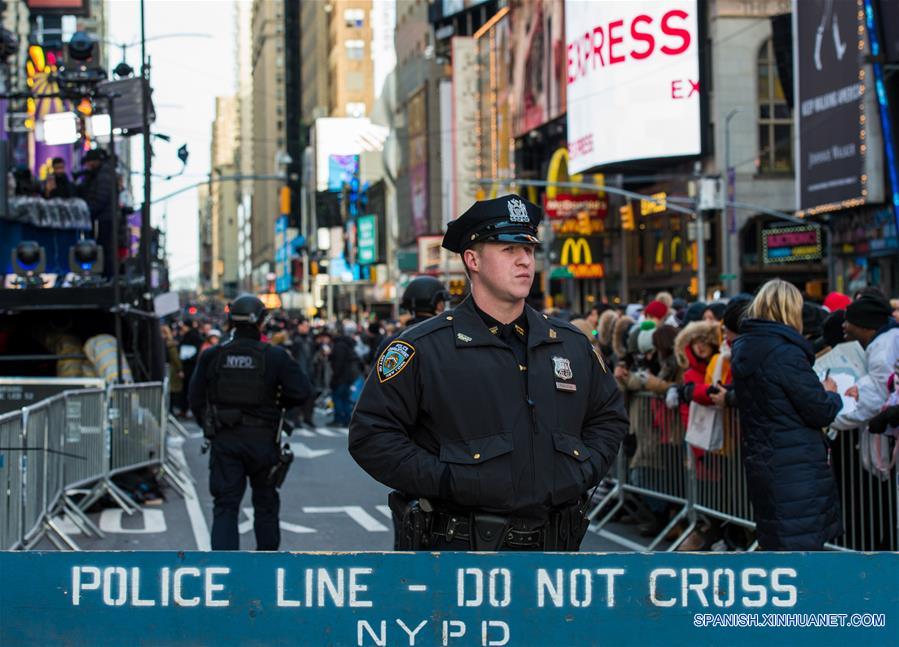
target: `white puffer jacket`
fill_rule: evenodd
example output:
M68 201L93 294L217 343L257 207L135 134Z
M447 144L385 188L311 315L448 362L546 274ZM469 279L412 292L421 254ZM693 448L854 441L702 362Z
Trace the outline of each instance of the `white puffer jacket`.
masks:
M899 328L893 327L875 338L866 349L867 372L857 383L859 395L857 408L849 413L840 413L831 425L833 429L846 430L865 427L870 420L881 411L889 395L887 385L890 376L893 372L899 359Z

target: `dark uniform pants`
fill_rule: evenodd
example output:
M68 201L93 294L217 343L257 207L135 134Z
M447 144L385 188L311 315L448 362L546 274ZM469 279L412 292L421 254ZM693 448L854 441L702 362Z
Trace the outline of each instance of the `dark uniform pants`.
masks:
M261 428L231 429L218 431L212 445L210 460L210 492L214 499L213 525L211 535L211 549L216 550L239 550L238 518L240 505L245 491L248 478L252 489L252 502L254 510L254 527L257 549L261 551L273 551L278 549L280 542L279 515L279 496L276 488L268 482L268 475L271 468L278 461L279 451L274 441L274 432Z

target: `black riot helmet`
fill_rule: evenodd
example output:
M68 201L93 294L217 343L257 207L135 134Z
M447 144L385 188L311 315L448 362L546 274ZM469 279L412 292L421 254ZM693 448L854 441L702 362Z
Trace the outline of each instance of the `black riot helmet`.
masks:
M237 298L230 304L229 313L229 320L236 325L248 325L257 326L263 322L266 312L265 304L256 296L249 294L243 294Z
M412 313L436 313L438 302L450 300L450 295L443 283L433 276L419 276L412 280L404 290L401 306Z

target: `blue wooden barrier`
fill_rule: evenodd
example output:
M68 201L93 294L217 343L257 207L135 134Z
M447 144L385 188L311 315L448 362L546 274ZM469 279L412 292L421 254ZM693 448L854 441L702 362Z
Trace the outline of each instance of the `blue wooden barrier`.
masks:
M689 645L896 645L899 640L899 555L882 553L751 554L321 553L238 553L111 552L77 553L0 552L0 645L130 645L134 644L285 645Z

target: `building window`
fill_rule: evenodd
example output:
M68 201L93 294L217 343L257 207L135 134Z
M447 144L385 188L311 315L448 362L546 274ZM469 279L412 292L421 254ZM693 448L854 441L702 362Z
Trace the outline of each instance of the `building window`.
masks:
M346 55L348 60L362 60L364 55L365 43L363 40L352 39L345 41Z
M364 88L364 77L362 72L356 71L348 71L346 74L345 89L349 92L361 92Z
M761 173L791 173L793 169L793 122L778 73L774 52L773 41L769 38L759 50L757 66L758 112L758 131L759 135L757 164L757 171Z
M345 110L346 116L351 117L364 117L366 112L366 107L365 102L347 102Z
M364 26L365 14L365 10L360 8L344 9L344 16L345 26L348 28L361 28Z

